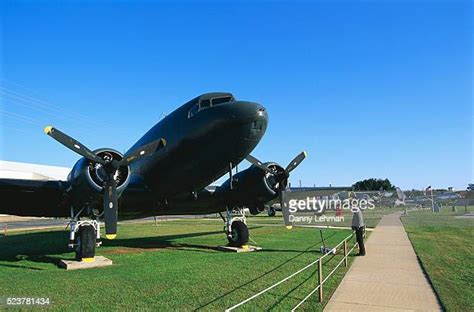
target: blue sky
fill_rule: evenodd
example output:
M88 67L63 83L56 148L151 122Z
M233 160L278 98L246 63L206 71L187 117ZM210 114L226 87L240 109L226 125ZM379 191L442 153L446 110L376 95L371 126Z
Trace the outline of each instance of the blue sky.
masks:
M125 150L161 117L191 98L208 91L230 91L239 99L257 101L268 109L270 121L267 133L253 154L263 160L273 160L286 165L300 150L307 150L310 157L291 175L294 186L301 180L304 185L349 185L363 178L387 178L403 188L419 188L427 186L463 188L473 180L472 81L472 6L470 1L393 1L248 2L115 2L3 1L1 5L1 95L0 159L71 167L78 157L42 133L43 125L52 124L72 135L92 148L109 147Z

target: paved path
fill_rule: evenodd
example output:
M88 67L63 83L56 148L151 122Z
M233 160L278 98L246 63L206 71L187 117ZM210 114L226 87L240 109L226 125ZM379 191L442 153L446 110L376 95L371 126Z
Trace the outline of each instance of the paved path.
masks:
M383 217L366 243L367 255L356 259L331 298L324 311L437 311L441 310L434 292L423 272L408 237L400 220L400 212Z

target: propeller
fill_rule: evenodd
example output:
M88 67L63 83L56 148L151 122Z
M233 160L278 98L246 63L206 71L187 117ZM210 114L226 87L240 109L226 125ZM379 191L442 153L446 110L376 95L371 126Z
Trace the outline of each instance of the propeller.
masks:
M44 128L45 133L66 147L91 161L102 165L106 175L103 185L103 206L106 237L109 239L115 239L117 231L118 209L118 203L117 184L114 176L116 172L120 167L127 166L143 157L152 155L155 152L166 145L166 141L162 138L151 142L128 153L120 160L114 159L112 155L106 154L101 157L94 153L83 144L57 129L51 126Z
M294 158L287 166L283 171L275 171L269 168L256 158L250 155L246 156L246 160L269 174L274 177L277 187L280 204L284 218L285 223L288 229L290 229L293 227L289 221L289 210L285 208L286 198L286 191L285 193L286 186L284 181L289 178L291 172L306 158L307 154L304 150Z

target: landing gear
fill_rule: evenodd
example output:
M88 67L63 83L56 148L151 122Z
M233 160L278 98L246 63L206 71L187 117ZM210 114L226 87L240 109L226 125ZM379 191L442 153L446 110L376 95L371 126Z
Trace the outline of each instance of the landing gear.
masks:
M228 241L230 246L235 247L239 247L243 246L247 244L249 239L249 233L244 212L242 208L236 208L232 209L227 209L227 218L224 219L226 223L224 230L227 236Z
M96 220L79 220L79 214L83 211L81 210L76 216L72 214L71 220L69 224L70 231L69 242L68 247L75 249L75 257L77 261L81 261L90 262L94 261L95 252L95 248L100 246L102 243L100 239L100 223Z
M268 216L270 217L274 217L276 215L276 211L274 207L273 206L269 206L267 212L268 212Z
M247 227L245 223L241 221L234 221L231 226L231 233L227 235L230 247L231 246L236 247L240 247L247 244L249 239L249 232Z
M95 255L96 239L96 232L93 226L86 224L87 225L80 226L77 234L76 240L75 257L77 261L93 261Z

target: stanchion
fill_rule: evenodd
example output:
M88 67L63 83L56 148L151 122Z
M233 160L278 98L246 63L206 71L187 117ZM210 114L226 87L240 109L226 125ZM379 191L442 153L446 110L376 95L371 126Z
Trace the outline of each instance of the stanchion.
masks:
M320 259L318 263L318 268L319 286L319 301L322 302L323 300L323 281L322 264L322 260Z
M345 267L349 266L348 265L347 252L347 242L348 241L344 240L344 257Z

